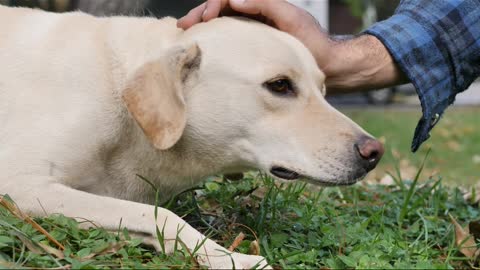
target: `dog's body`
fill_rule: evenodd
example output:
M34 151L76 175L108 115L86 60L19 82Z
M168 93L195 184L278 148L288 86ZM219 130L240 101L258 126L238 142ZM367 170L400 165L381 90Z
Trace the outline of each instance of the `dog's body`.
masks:
M159 188L161 200L165 200L175 193L197 184L206 176L219 173L232 173L254 168L270 171L274 176L291 179L303 176L325 184L352 184L375 165L379 157L365 161L365 148L379 147L363 144L368 135L349 120L328 106L322 95L324 77L306 48L290 36L256 23L234 19L221 19L184 31L176 28L174 19L129 18L125 17L97 18L82 13L54 14L26 9L0 8L0 141L0 194L8 194L24 209L35 215L62 213L68 216L87 218L109 229L116 229L120 221L131 231L146 235L146 241L155 237L154 207L144 203L153 203L154 190L136 175L148 178ZM178 236L192 249L205 237L168 210L161 209L156 223L165 227L166 239L174 239L179 228L185 226ZM202 262L214 268L232 267L232 261L216 243L208 239L200 253ZM253 267L263 258L233 253L232 257L237 268ZM171 241L167 241L167 248L172 249ZM290 83L281 82L287 76Z
M52 176L61 180L63 184L88 192L137 201L146 201L145 194L150 188L138 183L135 174L152 177L160 176L156 172L163 172L162 178L173 180L160 191L166 195L189 186L183 181L177 181L179 177L189 178L190 170L186 168L175 169L177 162L157 162L159 158L144 136L138 137L138 130L128 118L128 112L122 101L122 91L135 70L152 59L160 58L175 41L180 33L172 18L161 21L129 18L97 19L81 13L62 15L31 11L27 9L1 9L5 22L0 41L0 50L2 63L0 87L1 99L0 120L3 128L0 134L2 167L7 166L3 171L11 175L27 174ZM152 36L147 43L142 36ZM156 171L152 174L141 169ZM128 156L128 163L122 156ZM163 165L167 168L156 168Z

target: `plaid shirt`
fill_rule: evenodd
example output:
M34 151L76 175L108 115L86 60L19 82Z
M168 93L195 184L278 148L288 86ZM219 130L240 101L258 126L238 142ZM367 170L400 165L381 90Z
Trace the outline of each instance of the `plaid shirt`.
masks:
M475 79L480 76L480 0L402 0L394 16L384 21L375 24L364 32L376 36L385 45L399 66L415 86L421 102L423 114L416 128L412 144L412 151L416 151L430 136L429 132L438 122L447 107L453 103L456 95L469 87Z

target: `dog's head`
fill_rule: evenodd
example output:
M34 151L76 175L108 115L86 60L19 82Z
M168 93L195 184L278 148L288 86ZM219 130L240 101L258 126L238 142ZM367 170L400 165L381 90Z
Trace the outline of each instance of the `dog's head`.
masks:
M258 23L242 19L222 18L198 25L185 32L179 42L185 44L183 49L174 48L169 52L168 61L164 60L141 69L123 95L130 111L154 146L161 150L182 151L186 155L194 156L206 164L211 173L232 173L254 168L261 169L279 178L289 180L303 178L313 183L328 185L342 185L354 183L375 167L383 153L383 146L357 125L325 102L325 78L309 51L297 40L289 35Z

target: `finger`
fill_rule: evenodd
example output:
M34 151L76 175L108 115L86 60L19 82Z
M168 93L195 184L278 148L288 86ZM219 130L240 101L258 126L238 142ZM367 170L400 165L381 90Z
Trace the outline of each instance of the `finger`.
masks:
M177 21L177 27L181 28L185 30L197 23L202 22L202 16L207 6L207 3L203 3L203 4L191 10L188 14Z
M229 4L232 9L237 12L246 14L253 15L261 14L261 10L264 3L264 1L248 0L229 0Z
M228 0L210 0L207 2L207 6L205 12L204 12L202 17L203 21L207 22L215 18L219 17L222 10L227 6L228 2Z
M282 0L230 0L230 5L233 10L243 13L247 14L256 15L260 17L265 17L265 21L272 25L281 29L283 28L282 26L290 23L297 11L296 7L286 1Z
M290 32L298 30L299 29L292 29L292 26L298 25L296 26L302 25L297 23L291 23L297 21L298 22L301 18L305 18L305 16L312 16L309 13L286 1L282 1L275 6L274 1L268 1L268 3L264 5L262 13L272 21L274 26L278 28L283 31Z

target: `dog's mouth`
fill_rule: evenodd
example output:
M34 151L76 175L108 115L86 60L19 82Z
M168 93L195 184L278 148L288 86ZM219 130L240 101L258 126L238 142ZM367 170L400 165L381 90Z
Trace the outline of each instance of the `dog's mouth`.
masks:
M311 177L306 176L284 167L274 166L270 169L270 173L276 177L285 180L295 180L302 179L307 182L316 185L328 187L329 186L347 186L352 185L363 179L367 173L365 172L360 172L350 177L346 180L342 181L332 181L315 179Z
M286 180L296 180L302 177L301 176L299 173L298 173L289 169L284 168L284 167L275 166L270 169L270 173L279 178Z

